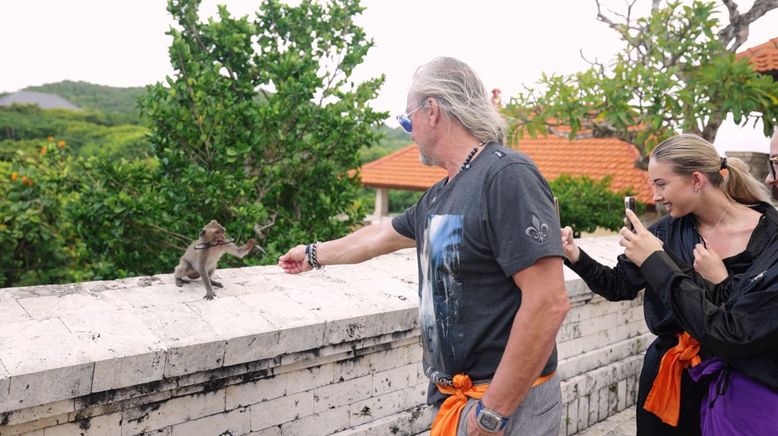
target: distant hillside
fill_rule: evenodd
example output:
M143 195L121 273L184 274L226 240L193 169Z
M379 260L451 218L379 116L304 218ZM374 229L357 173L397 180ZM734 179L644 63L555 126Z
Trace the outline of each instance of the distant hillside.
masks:
M137 99L146 92L144 87L130 87L124 88L98 85L85 82L63 81L55 83L24 88L24 90L52 93L64 98L84 109L98 111L106 115L112 124L142 124L137 104Z
M364 164L382 157L400 149L412 143L411 137L400 128L391 128L382 123L377 129L383 133L382 138L377 145L370 147L362 147L359 152L360 163Z
M55 144L61 140L71 149L84 157L99 154L107 154L118 157L131 157L144 156L149 150L147 137L148 128L142 125L126 124L117 125L109 121L106 115L98 111L77 111L60 109L42 110L36 106L20 105L21 106L0 107L0 161L10 161L18 157L29 157L38 154L42 146Z

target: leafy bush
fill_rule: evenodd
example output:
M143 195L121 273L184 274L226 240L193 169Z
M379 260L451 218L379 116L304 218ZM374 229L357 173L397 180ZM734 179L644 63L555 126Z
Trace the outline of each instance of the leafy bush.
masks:
M559 201L562 226L571 226L575 237L580 237L581 232L593 232L599 227L615 231L623 227L624 209L624 196L632 195L632 190L626 190L615 192L610 191L611 177L605 177L598 181L585 176L575 177L564 174L549 183L552 191ZM643 205L638 205L639 213Z
M169 1L168 8L179 24L170 32L174 40L169 52L177 75L151 87L141 107L151 124L151 139L161 163L160 192L176 202L167 209L176 218L168 229L176 233L191 234L212 218L231 225L236 236L251 234L256 226L268 228L257 237L273 257L298 242L342 236L362 215L356 203L358 183L347 171L359 165L357 151L362 145L377 143L376 125L387 115L373 111L366 103L375 97L382 78L354 85L349 76L361 62L372 44L351 18L362 10L355 1L341 0L322 5L308 0L293 8L274 0L264 1L254 21L230 16L225 6L219 7L219 19L203 23L197 17L198 0ZM257 99L257 89L264 98Z
M9 107L0 107L0 159L10 161L17 157L28 157L36 154L41 144L53 140L64 140L71 149L84 156L103 154L119 157L133 157L149 155L150 147L147 137L148 128L138 125L114 125L109 122L103 113L97 112L75 111L58 109L45 111L34 105L13 105Z
M0 133L5 132L2 148L24 139L26 151L6 150L8 162L0 162L0 243L5 248L0 255L0 286L57 283L171 271L186 246L209 220L218 219L238 242L255 236L267 252L267 257L225 258L223 264L270 263L295 243L342 236L364 213L357 197L358 181L347 172L359 164L358 149L378 141L377 125L387 115L372 111L366 103L375 97L383 78L354 85L349 76L373 45L351 18L363 10L353 0L338 0L322 5L307 0L295 7L265 0L254 20L231 17L223 5L219 10L219 19L201 23L197 15L198 0L169 1L168 9L177 21L170 52L176 75L151 87L141 104L150 126L148 141L153 145L144 157L142 130L112 125L95 113L58 113L19 106L0 117ZM118 149L127 146L126 160L111 152L82 157L79 152L86 150L91 154L113 139Z
M0 286L81 281L91 276L89 264L82 264L82 259L89 259L88 252L76 231L73 222L66 217L66 207L78 199L78 181L73 176L74 161L60 148L44 145L39 156L27 158L12 165L5 164L0 170L2 197L0 204L0 243L4 248L0 253Z

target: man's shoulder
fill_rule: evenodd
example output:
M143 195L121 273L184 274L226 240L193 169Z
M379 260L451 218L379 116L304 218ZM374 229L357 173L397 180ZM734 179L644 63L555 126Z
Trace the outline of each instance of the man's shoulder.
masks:
M508 166L517 165L522 167L526 166L534 169L538 169L536 165L529 156L516 149L499 144L491 144L485 151L488 156L489 154L490 163L489 167L492 172L497 172Z

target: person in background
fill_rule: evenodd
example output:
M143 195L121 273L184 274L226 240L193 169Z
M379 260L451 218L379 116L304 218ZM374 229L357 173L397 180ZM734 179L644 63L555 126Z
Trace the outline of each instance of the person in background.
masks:
M446 169L447 176L424 193L418 202L390 222L364 227L340 239L296 246L280 257L279 264L287 273L299 273L327 265L356 263L403 248L416 247L419 272L419 312L423 351L423 368L431 383L427 399L437 409L431 435L558 435L562 408L555 344L556 334L570 306L564 285L561 235L550 189L533 162L524 155L502 145L505 139L505 123L472 68L454 58L437 58L417 69L407 99L406 112L397 119L418 146L422 163Z
M775 426L778 408L765 406L751 410L767 414L753 422L738 422L741 433L709 433L714 426L708 420L713 416L722 417L722 412L710 413L713 406L731 407L739 401L752 408L755 404L741 399L741 380L747 379L761 386L763 395L778 387L778 270L778 213L769 203L769 196L764 186L749 173L745 163L738 159L721 158L711 143L695 135L678 135L658 145L652 154L648 169L656 203L664 205L669 214L648 229L644 228L632 211L627 211L628 217L636 226L636 234L624 227L621 232L625 253L619 256L615 269L597 263L576 246L569 228L562 229L563 243L569 265L594 291L610 300L631 300L645 287L644 313L649 330L658 336L647 350L640 378L636 418L638 435L752 434L778 434ZM711 377L716 378L713 395L708 391L705 381ZM726 401L721 399L729 382L732 388ZM720 362L728 370L715 372ZM698 371L708 370L704 377L694 370L700 363ZM763 432L764 427L776 430Z

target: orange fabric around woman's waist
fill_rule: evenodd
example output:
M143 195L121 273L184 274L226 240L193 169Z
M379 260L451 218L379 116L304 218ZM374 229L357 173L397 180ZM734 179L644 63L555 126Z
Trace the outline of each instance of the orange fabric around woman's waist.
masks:
M453 377L452 386L447 386L439 384L436 385L441 393L449 395L442 404L432 424L430 436L455 436L459 420L468 398L478 399L482 398L488 388L489 383L473 385L472 381L468 375L464 374L458 374ZM536 387L551 378L555 372L553 372L535 380L532 387Z
M662 358L657 376L644 404L643 408L659 417L666 424L677 427L680 412L681 382L683 370L689 367L694 367L702 361L699 355L700 344L686 332L678 333L678 345L668 350Z

